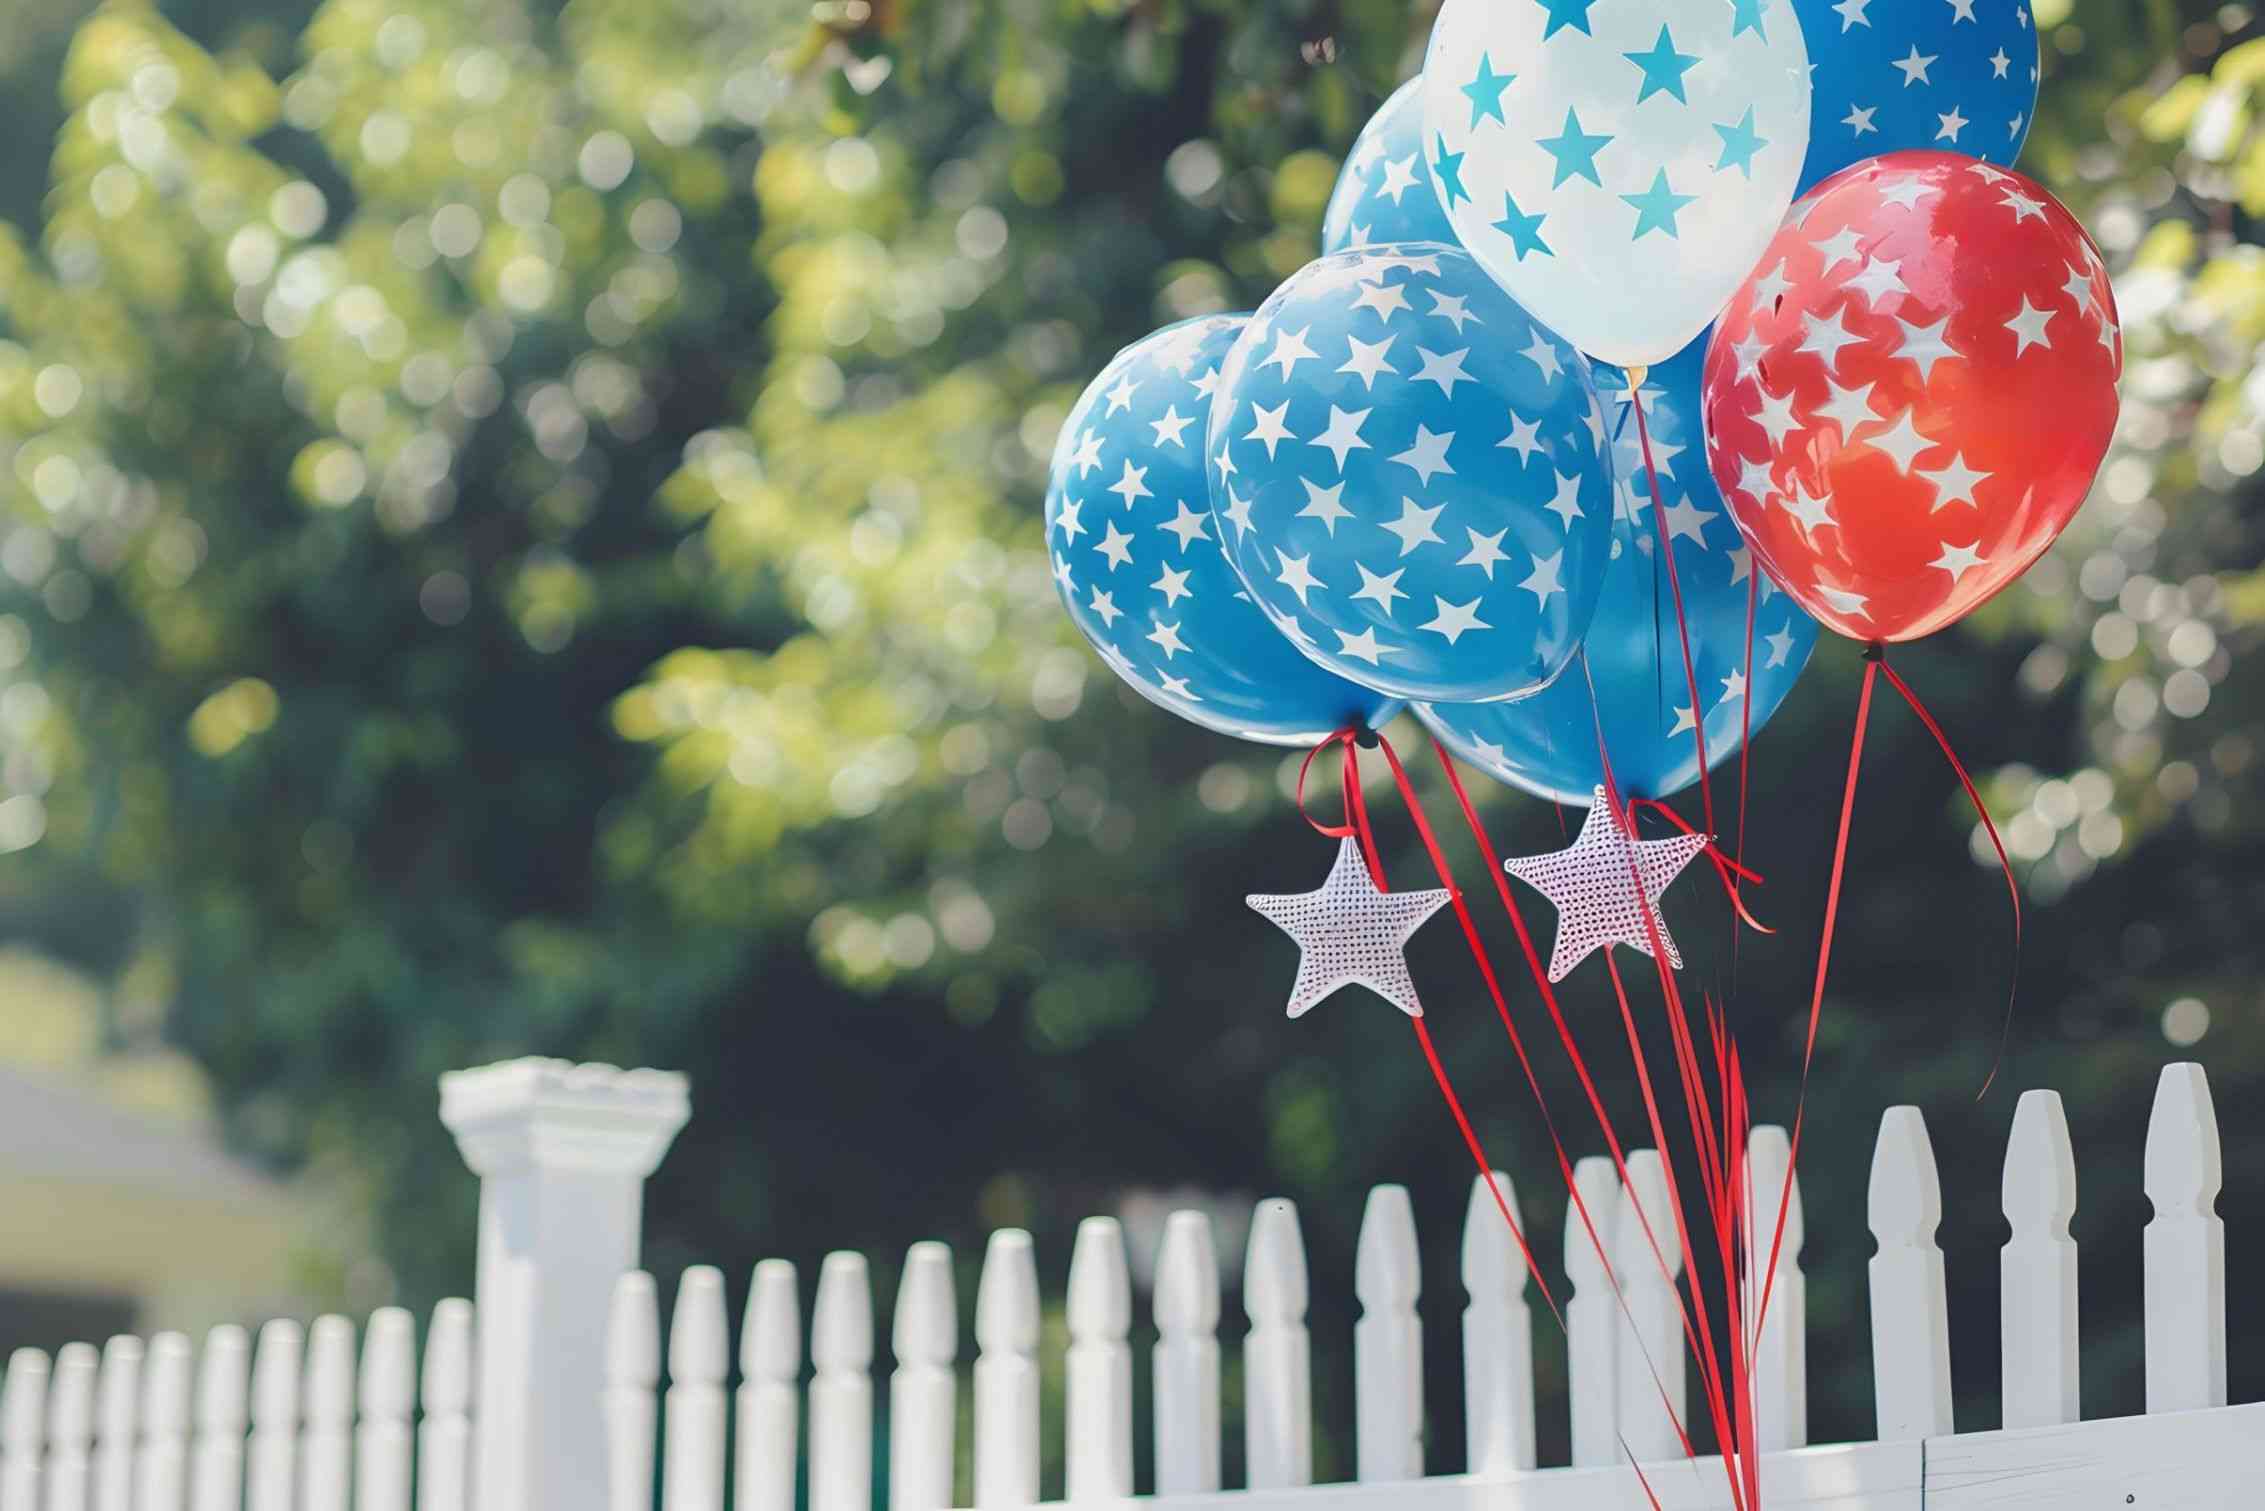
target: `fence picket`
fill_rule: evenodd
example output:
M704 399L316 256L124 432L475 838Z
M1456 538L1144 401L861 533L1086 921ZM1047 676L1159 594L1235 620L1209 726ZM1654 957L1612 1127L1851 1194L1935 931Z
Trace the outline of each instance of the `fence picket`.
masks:
M2001 1205L2012 1235L2001 1251L2001 1333L2002 1421L2005 1428L2057 1425L2080 1419L2078 1250L2068 1230L2077 1202L2076 1168L2063 1106L2057 1093L2033 1089L2021 1097L2009 1138L2001 1185Z
M826 1256L821 1269L811 1328L811 1354L815 1372L810 1388L810 1511L871 1511L873 1403L870 1373L874 1343L870 1284L865 1258L853 1252L836 1252Z
M185 1511L187 1484L187 1446L190 1409L192 1358L188 1338L176 1332L163 1332L150 1339L143 1366L142 1393L138 1413L139 1447L135 1462L131 1503L134 1511Z
M1618 1390L1616 1424L1623 1452L1640 1462L1671 1458L1683 1453L1682 1424L1687 1415L1686 1367L1677 1284L1683 1261L1664 1165L1658 1150L1639 1149L1627 1153L1628 1184L1618 1204L1611 1239L1611 1256L1625 1308L1618 1331L1615 1372Z
M1370 1191L1356 1245L1355 1293L1362 1312L1355 1326L1356 1478L1361 1483L1389 1483L1421 1478L1424 1468L1421 1434L1423 1417L1422 1344L1418 1307L1421 1289L1420 1259L1412 1206L1405 1187L1383 1184Z
M1566 1313L1572 1464L1579 1468L1613 1464L1619 1456L1616 1422L1619 1309L1607 1256L1620 1197L1620 1181L1612 1158L1594 1155L1576 1162L1573 1194L1569 1195L1564 1233L1564 1260L1571 1287Z
M251 1426L246 1474L246 1511L291 1511L296 1479L300 1378L304 1333L297 1322L278 1318L261 1327L252 1359Z
M660 1343L657 1296L652 1276L640 1270L621 1275L612 1294L607 1325L605 1385L601 1402L608 1447L608 1511L651 1511L658 1414L655 1392L659 1376Z
M209 1331L198 1366L195 1408L196 1437L193 1445L190 1483L192 1511L238 1511L244 1482L247 1415L248 1338L241 1327L223 1324Z
M1243 1294L1249 1328L1244 1345L1245 1434L1248 1487L1254 1490L1304 1487L1312 1484L1313 1462L1310 1339L1306 1322L1310 1282L1297 1210L1293 1202L1278 1198L1261 1201L1255 1210L1246 1249Z
M2144 1190L2155 1212L2144 1232L2146 1401L2149 1413L2199 1409L2227 1405L2224 1228L2214 1209L2223 1178L2221 1145L2208 1078L2198 1064L2169 1065L2161 1072L2145 1145Z
M110 1338L102 1350L96 1386L96 1425L91 1504L95 1511L132 1511L133 1465L144 1346L139 1338L121 1335Z
M1944 1261L1935 1239L1942 1211L1938 1171L1923 1118L1918 1108L1900 1105L1884 1114L1875 1149L1868 1191L1868 1223L1879 1250L1868 1263L1878 1439L1885 1442L1923 1438L1953 1431Z
M1760 1124L1750 1131L1747 1152L1750 1268L1745 1303L1749 1319L1766 1302L1757 1336L1753 1363L1757 1443L1765 1453L1807 1446L1806 1279L1799 1260L1805 1241L1805 1221L1799 1184L1791 1169L1790 1139L1784 1127ZM1777 1249L1774 1278L1769 1268L1773 1243Z
M1178 1211L1169 1215L1156 1263L1153 1305L1158 1338L1153 1350L1152 1398L1155 1444L1156 1494L1167 1495L1215 1491L1221 1486L1221 1356L1216 1335L1221 1313L1221 1281L1210 1219L1199 1211Z
M1502 1217L1505 1209L1524 1233L1524 1224L1510 1178L1499 1171L1474 1178L1462 1231L1461 1278L1468 1300L1462 1320L1468 1470L1477 1475L1502 1475L1535 1468L1535 1427L1531 1319L1525 1295L1530 1271L1518 1240Z
M1040 1499L1041 1438L1040 1433L1041 1374L1036 1355L1040 1337L1041 1304L1032 1238L1025 1230L1007 1229L991 1234L978 1286L975 1319L978 1354L974 1369L973 1503L984 1508L1035 1505Z
M770 1259L759 1262L753 1271L740 1345L741 1384L737 1395L734 1476L734 1511L794 1511L800 1404L798 1387L802 1344L796 1270L789 1261Z
M410 1313L395 1306L372 1313L364 1339L358 1390L359 1418L354 1447L354 1511L409 1511L411 1500L411 1416L415 1399L414 1322Z
M889 1449L890 1459L889 1505L892 1511L943 1511L951 1506L955 1474L957 1317L950 1249L939 1241L916 1242L908 1251L892 1318L891 1349L896 1362L890 1383Z
M471 1408L475 1318L469 1301L451 1297L436 1304L429 1325L420 1388L422 1419L417 1432L417 1511L466 1511L470 1495Z
M57 1351L47 1411L48 1451L45 1475L45 1511L86 1511L91 1480L91 1458L98 1355L90 1344L72 1343Z
M1066 1359L1065 1494L1069 1502L1105 1501L1133 1494L1131 1317L1131 1286L1121 1227L1114 1218L1094 1217L1083 1220L1077 1230L1069 1272L1066 1311L1070 1341Z
M326 1315L316 1319L308 1336L298 1511L347 1511L350 1486L350 1463L354 1401L355 1335L353 1323L341 1316Z
M726 1450L726 1380L729 1358L728 1328L722 1272L710 1266L693 1266L681 1275L668 1338L669 1385L666 1396L666 1436L663 1451L663 1504L666 1511L723 1511Z
M49 1358L39 1350L21 1347L10 1354L4 1382L0 1382L0 1511L39 1511L45 1413L51 1370Z

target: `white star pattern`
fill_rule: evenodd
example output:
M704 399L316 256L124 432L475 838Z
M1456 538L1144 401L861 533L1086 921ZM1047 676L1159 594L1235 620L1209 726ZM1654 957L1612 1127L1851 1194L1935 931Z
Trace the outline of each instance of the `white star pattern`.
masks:
M1473 630L1484 631L1494 628L1478 617L1477 610L1481 600L1475 598L1466 604L1450 605L1444 598L1435 597L1435 618L1418 628L1442 636L1451 645L1458 644L1462 635Z
M1340 475L1344 469L1347 455L1353 449L1368 449L1368 442L1361 437L1361 429L1373 410L1347 411L1331 404L1329 426L1323 433L1307 442L1310 446L1331 451Z
M1432 527L1444 509L1443 505L1427 509L1406 498L1402 498L1402 517L1397 521L1382 523L1381 528L1397 536L1401 542L1399 554L1404 558L1425 543L1443 543Z
M1435 475L1442 473L1453 477L1455 470L1447 460L1448 451L1455 437L1453 433L1438 436L1419 423L1416 436L1409 449L1391 457L1392 462L1409 467L1417 473L1423 485L1429 487Z
M1558 929L1549 969L1551 982L1561 981L1596 949L1624 945L1650 956L1655 935L1671 968L1680 969L1683 961L1658 907L1665 890L1712 841L1705 835L1682 835L1659 841L1638 840L1615 814L1603 788L1597 788L1579 836L1570 848L1553 854L1510 859L1504 868L1545 896L1558 911Z
M1334 866L1321 888L1306 894L1249 896L1247 905L1281 927L1301 948L1300 966L1288 1000L1288 1015L1295 1020L1346 985L1362 985L1409 1016L1419 1018L1424 1014L1404 957L1405 944L1424 923L1451 899L1446 890L1387 893L1377 889L1353 839L1342 840Z

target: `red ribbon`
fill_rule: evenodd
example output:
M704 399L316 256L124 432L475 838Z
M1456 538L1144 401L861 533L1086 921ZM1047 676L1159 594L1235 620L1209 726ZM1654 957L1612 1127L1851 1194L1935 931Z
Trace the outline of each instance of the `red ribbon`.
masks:
M1704 727L1704 716L1685 609L1673 548L1673 536L1665 517L1665 506L1653 458L1637 376L1631 373L1630 396L1653 507L1654 527L1665 563L1676 615L1681 652L1691 703L1700 774L1705 821L1710 834L1718 833L1711 793L1711 780Z

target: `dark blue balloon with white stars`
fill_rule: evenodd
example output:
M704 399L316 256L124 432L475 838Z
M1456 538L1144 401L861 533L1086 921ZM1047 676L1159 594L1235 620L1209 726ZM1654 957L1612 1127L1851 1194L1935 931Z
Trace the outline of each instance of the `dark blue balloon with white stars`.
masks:
M1620 488L1614 525L1614 555L1585 645L1586 677L1578 665L1540 695L1510 705L1420 705L1416 713L1454 752L1500 779L1547 799L1585 806L1605 780L1598 728L1623 795L1664 799L1696 783L1701 769L1673 593L1659 549L1651 496L1624 372L1599 364L1596 375L1612 427ZM1717 766L1739 751L1751 700L1751 727L1757 733L1777 710L1809 661L1819 627L1763 573L1757 579L1750 687L1746 640L1749 599L1758 571L1714 483L1701 440L1701 383L1706 335L1676 357L1650 370L1642 394L1706 720L1707 759Z
M1225 361L1209 418L1214 521L1243 580L1266 615L1321 667L1396 697L1479 702L1530 695L1566 668L1587 630L1610 554L1612 474L1588 362L1523 312L1465 251L1419 243L1326 255L1292 277L1263 305Z
M2028 133L2039 89L2039 44L2028 0L1793 0L1813 64L1810 144L1798 185L1802 193L1848 165L1889 152L1922 148L1956 152L2008 167L2017 160Z
M1205 429L1222 361L1246 326L1247 317L1221 315L1182 322L1126 348L1087 389L1064 423L1053 457L1045 514L1047 543L1058 588L1073 621L1118 675L1151 701L1212 731L1269 744L1309 747L1346 726L1377 727L1398 712L1399 702L1325 672L1284 639L1252 602L1219 546L1205 475Z
M1322 251L1329 253L1365 246L1415 241L1457 244L1457 238L1435 188L1430 156L1425 146L1421 79L1403 84L1374 115L1356 139L1325 212L1322 229Z

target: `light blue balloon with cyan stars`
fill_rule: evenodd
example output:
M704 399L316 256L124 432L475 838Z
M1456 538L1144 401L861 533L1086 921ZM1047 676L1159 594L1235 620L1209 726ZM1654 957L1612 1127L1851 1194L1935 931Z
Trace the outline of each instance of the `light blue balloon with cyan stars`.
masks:
M1652 367L1640 391L1663 506L1656 516L1625 371L1601 365L1595 371L1611 429L1619 486L1611 563L1579 665L1535 697L1508 705L1419 705L1417 714L1453 752L1503 781L1555 802L1586 806L1607 780L1599 729L1617 789L1626 797L1666 799L1699 781L1697 726L1673 592L1658 541L1657 518L1662 514L1673 548L1704 720L1707 758L1715 767L1736 757L1749 727L1757 734L1775 714L1807 665L1819 632L1815 622L1758 570L1713 480L1701 434L1701 383L1707 336L1668 362ZM1747 639L1749 605L1754 613L1750 672Z
M1246 326L1246 315L1218 315L1177 323L1123 350L1085 391L1063 426L1054 452L1045 509L1046 541L1057 587L1073 621L1117 675L1149 700L1209 730L1266 744L1311 747L1338 730L1379 728L1400 710L1398 701L1327 673L1285 640L1251 600L1220 547L1205 475L1206 428L1223 361Z
M1227 357L1211 407L1208 444L1214 521L1246 586L1269 618L1321 667L1397 698L1484 702L1530 695L1564 671L1586 632L1609 557L1613 482L1588 363L1519 308L1465 251L1440 244L1413 243L1327 255L1294 275L1265 303Z
M1365 246L1413 241L1455 244L1456 236L1432 177L1436 170L1452 175L1457 166L1451 162L1435 163L1425 138L1420 78L1402 85L1379 109L1357 137L1323 216L1322 249L1327 253Z
M1839 170L1871 157L1906 149L1949 150L2008 167L2016 161L2028 134L2039 90L2039 43L2028 0L1794 0L1813 66L1809 144L1798 188L1802 193Z

